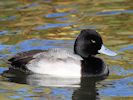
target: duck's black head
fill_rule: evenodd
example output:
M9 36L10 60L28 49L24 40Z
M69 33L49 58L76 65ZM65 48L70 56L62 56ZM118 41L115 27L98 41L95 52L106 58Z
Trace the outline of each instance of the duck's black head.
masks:
M75 54L77 54L84 58L88 58L89 56L98 54L99 53L103 53L111 56L116 55L114 54L112 55L105 53L105 49L111 53L113 52L111 51L108 49L107 49L103 46L103 42L101 37L99 33L92 29L85 29L83 30L82 30L80 34L78 36L75 42L74 46L74 50ZM102 48L102 52L101 50Z

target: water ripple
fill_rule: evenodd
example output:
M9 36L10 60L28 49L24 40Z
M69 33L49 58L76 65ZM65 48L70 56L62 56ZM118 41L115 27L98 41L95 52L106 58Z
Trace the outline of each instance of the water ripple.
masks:
M70 19L68 18L56 18L56 19L62 21L66 21Z
M24 5L26 6L15 8L18 10L25 9L33 7L38 6L38 4L30 4L28 5Z
M0 67L0 74L1 74L5 71L9 69L4 67L5 68L1 67Z
M110 69L111 74L113 74L121 76L125 76L131 74L133 74L133 69L127 70L126 71L123 67L117 66L112 66Z
M63 12L61 13L54 13L45 15L46 18L52 18L65 16L69 15L71 13L67 13Z
M0 51L4 50L5 49L10 47L10 45L6 45L0 44Z
M113 15L120 14L122 12L120 11L106 11L104 12L97 12L96 15Z
M87 29L96 29L98 27L96 26L79 26L81 27L73 28L71 29L76 30Z
M122 52L128 50L132 50L133 49L133 45L129 45L125 47L124 47L119 50L119 52Z
M101 12L97 12L96 15L116 15L124 13L133 13L133 10L117 10L119 11L115 10L117 11L107 11Z
M42 30L51 28L64 27L76 24L74 23L70 22L72 23L63 23L51 24L52 23L44 25L36 27L35 30Z
M0 21L8 21L16 19L16 16L9 16L5 18L0 18Z
M133 36L129 36L129 38L133 38Z
M127 77L129 78L124 78L119 80L113 81L112 80L112 85L105 87L107 88L102 89L98 92L101 92L99 93L105 96L118 96L116 97L121 96L132 96L133 94L133 86L128 84L133 82L133 77Z
M69 41L59 40L45 40L33 39L29 39L31 40L27 40L13 46L8 49L10 51L8 52L15 53L25 51L38 49L45 50L49 49L50 48L54 48L61 47L59 48L69 47L73 45L73 41Z
M5 31L0 31L0 35L4 35L8 33L8 31L3 30Z

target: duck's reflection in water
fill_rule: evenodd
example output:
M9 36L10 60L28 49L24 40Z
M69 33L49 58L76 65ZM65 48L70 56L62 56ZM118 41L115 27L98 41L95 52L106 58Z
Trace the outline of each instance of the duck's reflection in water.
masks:
M43 86L54 87L79 87L80 82L80 78L68 78L54 77L55 76L51 77L53 76L43 75L43 76L39 74L33 74L29 76L28 76L26 80L28 84L35 85Z
M74 91L72 96L72 100L99 100L99 94L96 87L96 82L100 81L102 78L93 78L95 77L91 78L90 77L88 78L86 77L82 77L81 80L80 87L76 90Z
M13 75L12 76L8 74L8 77L9 81L23 84L28 84L36 86L43 86L47 87L45 86L52 87L67 87L71 88L75 87L74 88L72 95L72 100L98 100L99 96L99 95L96 88L96 83L106 78L105 76L103 77L89 77L73 78L65 78L53 77L45 75L36 74L26 75L23 74L23 77L21 76L20 78L20 75L22 75L22 73L19 73L19 72L15 75L11 74ZM14 72L14 70L12 70L12 74ZM75 88L76 86L76 90ZM11 73L11 70L10 71Z

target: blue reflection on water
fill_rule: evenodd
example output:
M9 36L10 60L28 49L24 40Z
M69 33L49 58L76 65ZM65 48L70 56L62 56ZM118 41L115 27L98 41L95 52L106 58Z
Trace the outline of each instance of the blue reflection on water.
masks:
M132 96L133 94L133 85L129 85L129 83L133 83L133 77L129 77L125 78L118 80L110 82L111 84L112 82L112 85L105 87L107 88L101 89L100 88L99 92L101 95L108 96L118 96L116 97L121 96Z
M53 13L45 15L45 17L50 18L60 17L69 15L71 13L67 13L63 12L61 13Z
M133 38L133 36L129 36L129 38Z
M24 100L35 100L32 98L24 98ZM45 100L44 98L43 100Z
M120 14L122 12L120 11L108 11L104 12L98 12L95 14L100 15L111 15Z
M16 91L18 94L25 94L23 93L28 94L25 92L28 92L28 89L26 88L21 88Z
M133 49L133 45L129 45L125 47L124 47L119 50L119 52L122 52L128 50L132 50Z
M52 90L52 95L56 95L54 96L58 95L65 96L66 99L67 97L67 100L71 100L71 96L73 93L73 91L66 89L65 89L61 88L63 89L55 88Z
M7 45L0 44L0 52L4 51L11 46ZM0 58L4 58L6 54L4 55L0 53Z
M69 20L69 18L55 18L58 20L64 21Z
M79 26L81 27L73 28L71 29L76 30L87 29L96 29L98 27L94 26Z
M36 30L40 30L52 28L62 27L71 26L69 25L74 25L76 23L71 23L73 22L69 23L61 23L51 24L51 23L44 25L39 26L34 29Z
M36 92L43 92L43 88L36 88L31 91L38 93Z
M10 96L10 98L15 99L21 99L22 97L18 95L13 95L15 96Z
M119 11L115 10L117 11L107 11L101 12L97 12L96 15L114 15L121 14L124 13L122 14L127 13L133 13L133 10L117 10Z
M8 68L3 67L5 68L1 67L0 67L0 74L1 74L6 70L8 70Z
M48 3L52 2L52 0L41 0Z
M0 44L0 51L1 51L11 46L7 45Z
M8 33L8 31L3 30L5 31L0 31L0 35L4 35Z
M124 13L133 13L133 10L123 10L125 11L121 11Z
M9 52L14 53L23 52L21 51L36 50L41 49L42 50L46 50L50 48L59 48L57 47L62 48L66 48L73 47L73 41L63 40L48 40L34 39L29 39L31 40L27 40L13 46L8 49Z
M16 16L9 16L5 18L0 18L0 21L8 21L16 19Z
M8 93L9 91L5 89L0 89L0 93Z
M29 4L22 7L15 8L18 10L25 9L37 6L39 5L34 3L33 4Z
M122 67L118 66L112 66L110 69L110 73L113 74L117 75L124 76L128 75L133 74L133 69L131 69L127 70Z

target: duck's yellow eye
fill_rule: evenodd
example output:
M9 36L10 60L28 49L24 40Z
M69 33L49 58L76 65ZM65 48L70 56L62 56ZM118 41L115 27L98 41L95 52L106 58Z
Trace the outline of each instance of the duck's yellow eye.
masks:
M96 41L95 40L91 40L92 43L96 43Z

